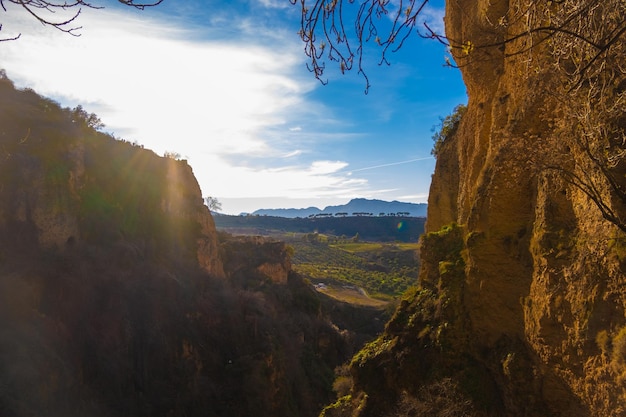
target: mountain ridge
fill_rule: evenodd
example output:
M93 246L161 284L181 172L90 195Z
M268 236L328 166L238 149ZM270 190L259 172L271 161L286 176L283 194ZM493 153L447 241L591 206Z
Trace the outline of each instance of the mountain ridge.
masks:
M427 207L427 203L412 203L396 201L387 201L376 199L354 198L347 203L342 205L336 205L326 206L323 210L313 206L306 208L299 208L259 209L250 214L252 215L281 217L292 218L313 216L319 214L326 214L335 215L341 213L348 215L355 213L369 213L373 215L405 213L410 217L426 217Z

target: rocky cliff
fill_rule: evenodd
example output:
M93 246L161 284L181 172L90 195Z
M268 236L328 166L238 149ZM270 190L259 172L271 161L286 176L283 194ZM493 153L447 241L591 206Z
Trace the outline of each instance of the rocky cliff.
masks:
M238 237L230 237L222 243L222 258L227 270L231 271L230 278L235 280L237 276L251 277L255 275L268 280L276 284L286 284L288 280L288 276L291 269L291 256L293 249L290 250L284 242L276 241L258 236L242 236Z
M0 143L0 228L5 248L23 248L62 249L71 244L107 242L132 256L183 256L197 259L207 272L216 276L224 276L218 255L217 236L212 218L202 199L200 189L191 169L186 162L158 156L152 152L94 131L80 112L60 109L53 102L40 98L35 92L15 90L8 79L0 81L2 105ZM194 240L189 241L187 231L198 230ZM166 240L168 248L162 245Z
M0 77L0 415L9 417L136 416L312 416L332 397L332 371L355 351L354 333L333 325L334 307L290 269L290 254L285 244L254 239L240 241L218 235L190 167L186 162L158 156L150 151L93 130L97 117L79 109L65 109L32 91L15 89L10 80Z
M624 3L599 6L597 2L472 1L446 2L447 35L466 84L469 98L467 109L454 135L446 139L439 153L429 198L427 232L422 241L420 287L406 297L382 336L352 359L353 391L325 410L324 415L394 416L415 415L566 416L626 416L625 354L626 322L626 263L623 221L626 217L624 162L624 70L623 39L615 38L609 51L589 50L586 41L574 40L557 31L545 36L531 30L538 27L562 27L593 39L611 39L624 18Z

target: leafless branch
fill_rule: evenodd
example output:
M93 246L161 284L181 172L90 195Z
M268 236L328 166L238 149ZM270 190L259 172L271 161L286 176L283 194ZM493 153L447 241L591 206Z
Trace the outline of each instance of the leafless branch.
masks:
M83 7L94 9L102 9L103 7L84 0L75 0L70 2L58 0L0 0L0 7L7 13L5 1L19 6L44 26L49 26L73 36L79 36L78 31L83 27L74 25L80 15ZM132 0L116 0L120 3L141 10L161 4L163 0L155 0L151 2L136 2ZM70 17L56 18L55 13L60 11L72 11ZM2 38L0 41L5 41L16 40L22 35L19 34L13 37ZM0 30L2 29L2 25L0 25Z
M366 94L370 86L369 79L364 68L364 46L369 42L373 42L380 50L379 65L388 64L387 55L398 50L413 31L417 22L417 18L423 11L424 7L428 4L428 0L399 0L393 3L389 0L365 0L357 6L353 0L289 0L293 4L299 4L301 9L301 27L299 34L305 45L303 50L309 59L308 68L318 80L326 84L325 73L327 61L336 63L342 73L355 69L366 81ZM345 23L349 21L354 22L354 32L349 31Z

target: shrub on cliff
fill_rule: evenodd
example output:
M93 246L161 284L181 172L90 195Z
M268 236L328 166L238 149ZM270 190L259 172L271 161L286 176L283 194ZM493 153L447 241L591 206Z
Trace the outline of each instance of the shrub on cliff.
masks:
M619 330L612 340L612 353L611 355L612 363L616 371L626 370L626 326Z
M453 112L444 118L441 118L439 126L433 126L433 131L435 132L432 137L434 143L431 152L433 156L437 157L445 141L453 135L454 135L458 128L460 121L467 110L467 106L460 104L454 108Z

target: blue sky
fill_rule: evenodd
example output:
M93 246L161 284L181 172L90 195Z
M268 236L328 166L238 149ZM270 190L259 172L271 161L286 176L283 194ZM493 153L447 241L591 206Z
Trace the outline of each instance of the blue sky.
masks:
M306 58L298 33L301 11L287 0L185 1L166 0L158 7L138 11L109 2L104 10L83 9L78 21L80 37L74 37L38 23L11 3L0 13L4 37L22 33L19 40L0 43L0 65L19 87L29 87L67 107L82 104L87 111L97 113L113 135L144 145L158 153L175 152L189 160L204 195L218 197L226 214L237 214L263 208L294 208L343 204L356 197L425 203L435 160L430 156L432 128L458 104L467 102L459 70L444 67L445 49L436 42L412 36L400 51L388 56L391 66L378 66L379 53L376 47L366 48L366 68L371 85L368 94L364 94L365 81L356 71L343 75L330 62L324 86L306 69ZM443 1L433 1L426 15L432 24L442 26Z

